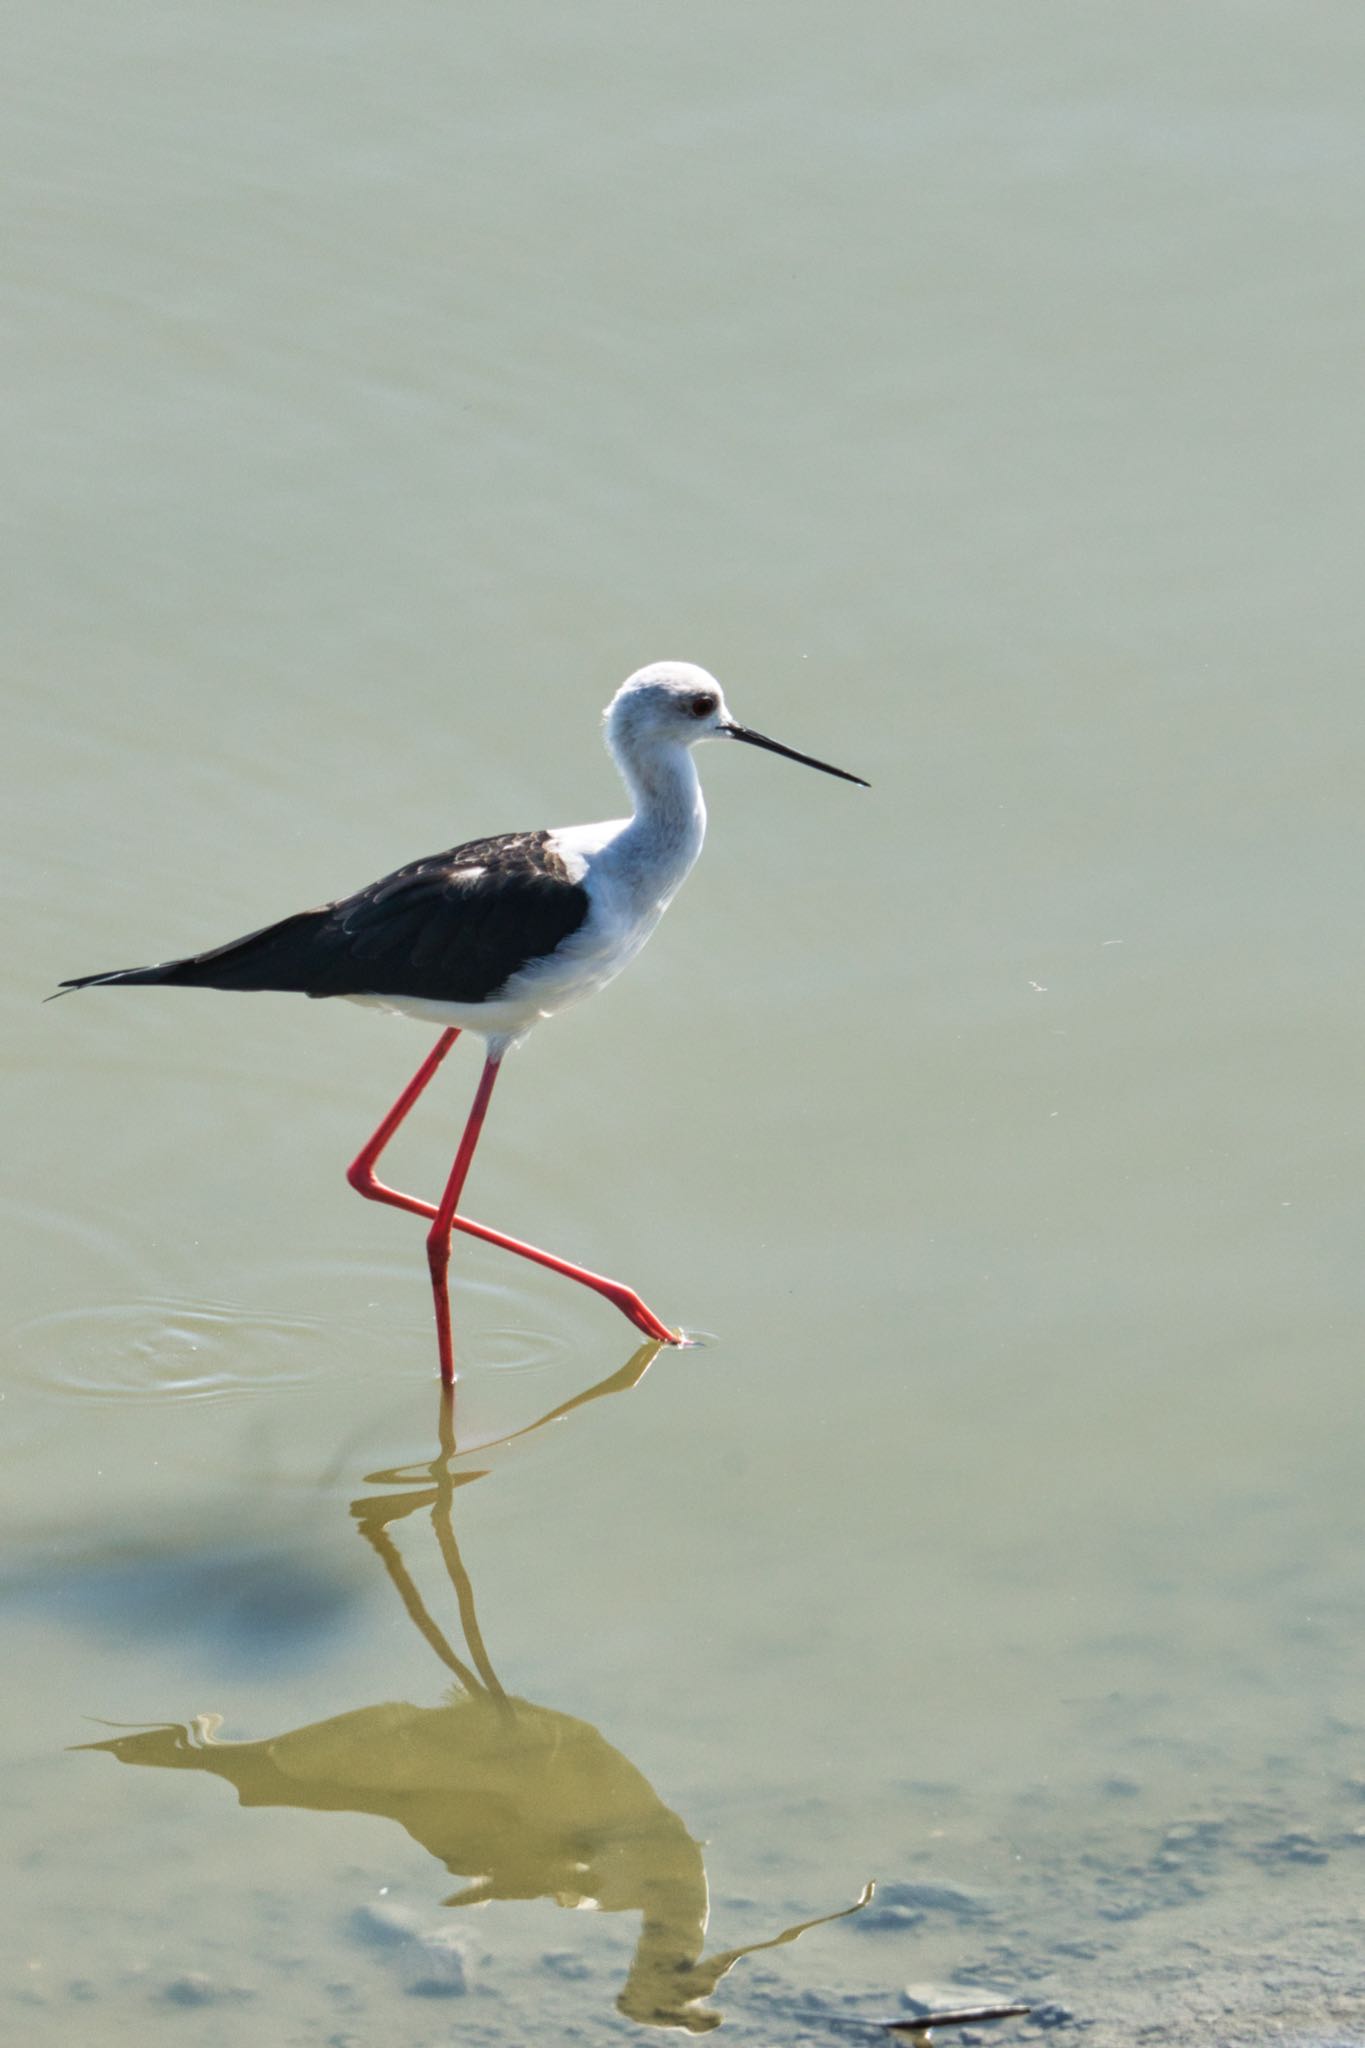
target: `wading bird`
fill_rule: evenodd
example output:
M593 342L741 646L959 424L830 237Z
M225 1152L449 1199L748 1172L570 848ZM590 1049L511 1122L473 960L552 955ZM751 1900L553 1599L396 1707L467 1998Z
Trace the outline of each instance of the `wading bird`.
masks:
M682 1342L631 1289L456 1213L502 1059L538 1022L607 985L639 952L701 852L707 815L692 750L703 739L746 742L867 788L863 779L778 743L733 721L716 679L694 664L664 661L640 669L623 684L605 712L605 741L632 798L632 816L600 823L520 832L475 841L408 865L344 899L292 916L210 951L156 965L73 978L61 990L112 984L160 984L340 997L442 1025L437 1044L347 1171L357 1192L430 1219L427 1243L442 1380L455 1379L447 1271L454 1228L536 1262L603 1294L649 1338ZM485 1064L443 1196L435 1206L383 1184L374 1172L382 1153L463 1030L485 1039Z

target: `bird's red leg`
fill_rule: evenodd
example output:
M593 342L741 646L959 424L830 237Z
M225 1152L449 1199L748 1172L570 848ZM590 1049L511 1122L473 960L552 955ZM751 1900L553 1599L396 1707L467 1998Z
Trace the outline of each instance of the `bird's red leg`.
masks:
M386 1186L375 1178L374 1169L379 1157L430 1081L459 1035L458 1029L451 1028L442 1033L434 1048L366 1144L347 1169L347 1178L351 1186L364 1196L430 1215L436 1214L431 1207Z
M620 1283L459 1214L452 1216L452 1227L521 1257L528 1259L595 1291L611 1302L645 1335L659 1342L676 1345L684 1341L679 1331L670 1329L652 1312L635 1291Z
M643 1334L658 1341L677 1344L679 1333L668 1328L631 1288L464 1216L452 1214L449 1226L591 1288L617 1307ZM374 1169L381 1154L445 1057L459 1032L447 1030L348 1170L348 1181L360 1194L435 1221L439 1212L433 1204L390 1187L376 1178Z
M448 1273L451 1251L451 1233L458 1201L473 1158L499 1068L499 1062L491 1056L487 1058L447 1184L427 1238L427 1250L433 1290L442 1382L450 1386L454 1381L454 1361L448 1290Z

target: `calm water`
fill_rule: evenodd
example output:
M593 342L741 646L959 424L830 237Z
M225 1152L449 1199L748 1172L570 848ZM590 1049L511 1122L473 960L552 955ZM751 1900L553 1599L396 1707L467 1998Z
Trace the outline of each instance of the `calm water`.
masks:
M37 2044L597 2041L720 2012L737 2040L835 2040L818 2013L893 2012L906 1981L945 1978L1060 2002L1109 2038L1359 2039L1365 1805L1359 867L1365 19L1350 5L789 8L288 8L70 2L11 22L1 148L6 234L7 1308L3 1374L5 2034ZM629 668L671 654L714 667L739 718L872 777L871 796L738 748L703 758L713 826L703 863L632 975L509 1064L469 1192L473 1212L618 1274L715 1345L648 1361L604 1303L459 1244L460 1442L443 1449L419 1226L354 1199L341 1169L430 1042L416 1026L292 1000L122 990L39 1007L57 978L209 945L463 837L618 808L595 719ZM394 1152L400 1183L438 1186L477 1070L462 1050ZM732 1953L849 1906L875 1876L874 1906L722 1971ZM503 1438L607 1382L555 1426Z

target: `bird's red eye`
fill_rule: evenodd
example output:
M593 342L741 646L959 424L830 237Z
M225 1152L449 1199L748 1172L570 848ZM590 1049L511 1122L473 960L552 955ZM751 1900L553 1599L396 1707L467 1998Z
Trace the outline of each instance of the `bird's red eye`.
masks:
M708 694L701 694L691 700L689 708L692 716L699 719L706 717L713 713L716 708L716 699Z

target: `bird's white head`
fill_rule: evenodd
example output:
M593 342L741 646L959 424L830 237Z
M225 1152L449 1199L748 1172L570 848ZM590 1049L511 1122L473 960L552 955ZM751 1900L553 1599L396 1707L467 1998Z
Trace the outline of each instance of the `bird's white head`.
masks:
M621 686L604 713L607 744L618 761L629 769L639 769L646 762L687 749L703 739L722 738L746 742L838 777L867 786L861 778L785 746L737 723L730 714L720 685L708 671L692 663L665 660L636 670Z
M719 682L696 663L667 661L647 665L630 676L621 686L605 712L606 738L613 752L634 756L672 745L690 746L698 741L719 736L730 721Z

